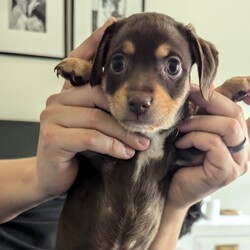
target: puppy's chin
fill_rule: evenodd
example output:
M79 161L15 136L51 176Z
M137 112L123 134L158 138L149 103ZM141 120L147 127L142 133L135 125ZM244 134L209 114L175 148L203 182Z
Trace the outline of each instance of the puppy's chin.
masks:
M137 123L139 124L133 122L129 122L119 121L119 123L120 123L122 127L124 127L127 131L132 132L144 134L153 133L157 131L157 129L152 125L140 123L141 124Z
M153 124L149 124L141 122L129 121L119 121L120 125L125 128L128 132L131 132L143 134L149 136L152 134L154 134L163 130L167 130L172 127L173 127L173 124L157 124L159 125Z

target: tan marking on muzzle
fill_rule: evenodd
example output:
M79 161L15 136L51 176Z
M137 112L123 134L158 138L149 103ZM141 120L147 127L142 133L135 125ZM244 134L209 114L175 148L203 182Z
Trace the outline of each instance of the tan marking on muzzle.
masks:
M171 97L166 90L160 84L156 84L155 88L154 97L153 96L154 101L154 105L153 107L155 111L155 115L157 116L157 124L155 124L155 127L159 129L167 129L175 125L176 123L180 118L178 114L179 114L180 107L182 106L186 98L188 92L190 88L189 80L187 80L186 79L183 93L180 97L176 99L172 99Z
M116 117L116 119L121 120L121 118L124 113L127 106L127 98L128 84L126 83L124 83L121 88L118 89L114 95L107 95L108 100L110 105L110 110L114 117Z

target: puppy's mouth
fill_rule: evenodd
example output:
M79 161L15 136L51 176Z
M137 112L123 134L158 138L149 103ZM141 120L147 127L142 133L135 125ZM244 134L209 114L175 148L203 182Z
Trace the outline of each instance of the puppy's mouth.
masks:
M155 133L155 132L168 129L173 126L176 122L174 116L168 115L166 113L162 112L149 112L149 113L142 116L136 116L131 114L121 115L121 113L119 117L120 118L116 117L122 127L131 132L135 132L145 134Z
M131 119L123 119L118 122L125 128L125 129L130 131L133 132L147 133L154 132L157 128L156 124L153 121L141 119L139 116L138 119L133 120Z

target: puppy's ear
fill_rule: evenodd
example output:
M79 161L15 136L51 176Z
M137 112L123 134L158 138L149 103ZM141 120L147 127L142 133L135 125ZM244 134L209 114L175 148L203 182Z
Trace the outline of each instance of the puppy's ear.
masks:
M119 22L115 22L106 28L106 29L101 40L97 49L93 63L92 70L91 70L89 82L90 82L91 86L95 86L101 84L101 82L103 74L103 68L105 64L105 60L109 49L111 39L113 35L117 30L120 25Z
M193 64L195 63L197 64L199 79L199 83L201 91L202 94L205 99L208 99L210 91L210 86L212 83L216 74L218 65L218 52L213 44L210 43L197 36L193 27L192 26L188 26L187 28L188 36L190 44L192 56Z

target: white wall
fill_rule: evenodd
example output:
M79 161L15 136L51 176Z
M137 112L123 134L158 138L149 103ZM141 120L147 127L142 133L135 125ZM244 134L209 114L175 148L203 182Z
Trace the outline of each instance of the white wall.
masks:
M244 0L237 1L233 0L211 0L207 1L203 0L146 0L146 11L155 11L165 13L186 24L191 23L196 27L197 32L201 37L214 43L220 52L220 65L216 79L216 83L221 83L226 79L236 75L250 75L250 65L249 61L250 55L250 0ZM0 119L25 120L38 121L40 113L44 108L47 97L53 93L60 91L63 82L62 79L57 80L53 70L59 60L12 56L0 55ZM250 203L248 199L250 187L250 174L247 174L238 181L231 185L221 190L214 195L222 200L222 205L225 207L240 209L250 214ZM250 117L250 108L244 105L245 114Z
M0 55L0 119L18 120L37 121L39 120L40 112L44 109L46 100L48 96L61 90L63 79L57 79L53 69L58 64L59 60L37 58L33 57L27 57L9 56L1 54Z

